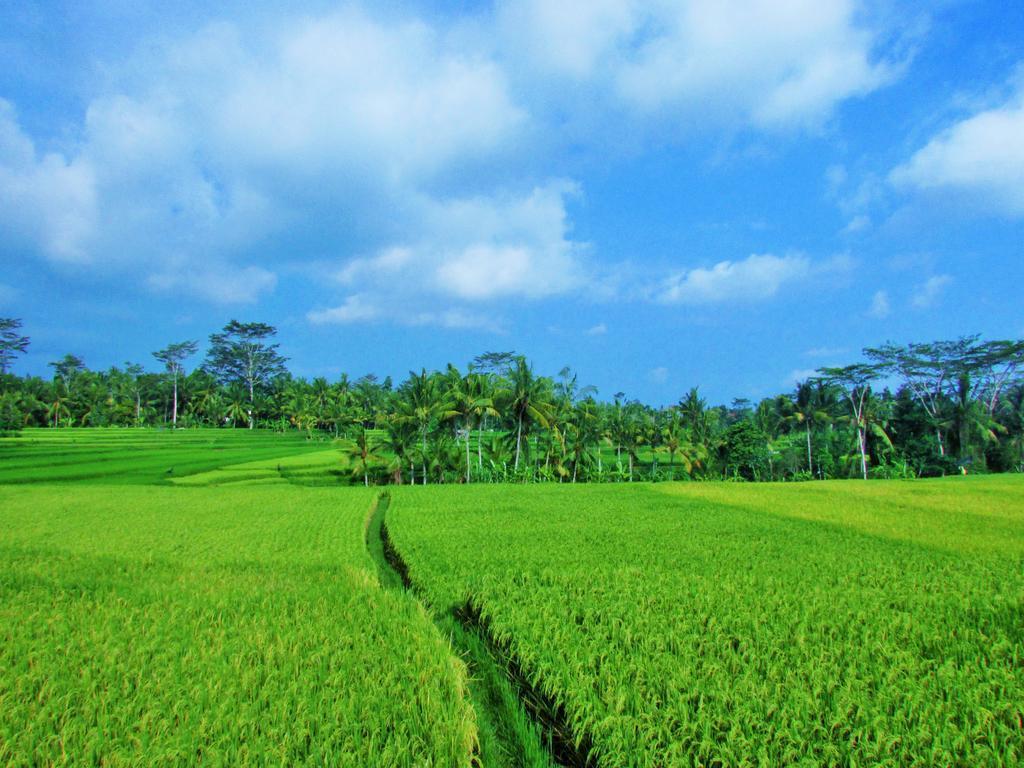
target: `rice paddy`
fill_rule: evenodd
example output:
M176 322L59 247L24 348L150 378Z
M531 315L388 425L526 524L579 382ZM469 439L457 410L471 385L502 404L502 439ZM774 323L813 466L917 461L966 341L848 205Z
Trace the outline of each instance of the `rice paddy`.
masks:
M349 488L341 495L305 488L184 489L151 487L7 486L0 493L0 765L173 765L203 763L226 765L468 766L476 738L474 715L465 695L465 668L416 602L380 589L361 537L372 494Z
M0 440L0 764L461 766L1011 765L1024 757L1024 481L1018 476L952 478L939 481L772 484L675 484L392 487L385 514L375 489L341 487L340 455L327 443L248 430L56 430ZM394 567L404 571L412 591L405 591Z
M982 480L854 485L847 482L793 486L676 485L568 488L477 489L471 497L453 488L398 493L389 513L389 532L415 583L435 610L460 609L476 615L494 639L516 659L530 681L561 708L573 737L592 742L591 760L600 766L775 765L1010 765L1024 757L1024 504L1019 477Z

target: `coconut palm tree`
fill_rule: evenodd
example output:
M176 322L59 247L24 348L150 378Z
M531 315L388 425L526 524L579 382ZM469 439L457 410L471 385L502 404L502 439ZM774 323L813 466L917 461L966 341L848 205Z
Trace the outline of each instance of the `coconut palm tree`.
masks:
M788 423L803 425L805 431L808 465L808 471L813 477L814 471L812 440L812 432L816 426L825 424L830 421L823 390L826 385L820 381L813 383L809 380L798 384L793 400L789 404L789 412L783 419Z
M572 483L577 482L580 467L591 459L588 447L599 444L600 438L600 431L598 414L596 405L592 398L588 398L577 405L574 410L572 420L567 424L566 433L566 440L569 452L572 457Z
M661 442L664 450L668 452L670 457L669 466L669 478L674 480L674 468L675 458L686 438L686 432L680 414L676 408L671 408L661 428Z
M979 457L984 462L984 446L998 442L997 433L1006 433L1006 428L996 420L986 404L972 397L971 381L968 375L964 374L959 378L956 398L951 407L951 413L954 431L958 441L958 452L962 466ZM974 445L981 445L981 450L975 454L971 453Z
M370 466L380 460L379 446L369 429L361 426L352 440L343 441L341 448L343 456L353 463L352 471L353 477L363 476L364 486L368 486L368 475Z
M518 472L522 450L522 443L524 435L528 437L532 424L539 424L543 427L547 427L552 415L553 405L550 390L545 379L535 376L531 367L523 356L518 356L509 374L509 406L516 429L516 443L514 469Z
M499 474L503 482L508 476L508 466L513 456L514 442L509 434L499 432L492 434L484 452L492 471Z
M498 412L493 406L493 400L482 395L478 374L469 373L463 378L453 366L449 366L449 376L447 380L449 384L448 395L450 406L448 418L461 420L465 446L465 483L471 483L470 437L475 420L479 421L485 415L499 416Z
M424 368L419 375L410 371L410 378L406 383L402 398L397 402L396 417L400 422L415 425L421 442L422 484L427 484L428 435L435 424L454 415L449 402L434 376L428 375Z
M227 390L224 405L224 417L231 422L231 426L235 427L239 421L243 421L248 422L252 416L252 408L247 391L242 386L234 385Z
M71 416L70 405L71 397L63 378L55 378L47 404L47 412L48 418L52 421L54 428L57 428L62 420Z
M414 450L417 439L415 429L411 424L398 421L393 416L386 422L385 433L379 444L380 449L392 457L388 467L396 484L402 484L402 473L407 465L410 470L410 484L415 484L415 465Z

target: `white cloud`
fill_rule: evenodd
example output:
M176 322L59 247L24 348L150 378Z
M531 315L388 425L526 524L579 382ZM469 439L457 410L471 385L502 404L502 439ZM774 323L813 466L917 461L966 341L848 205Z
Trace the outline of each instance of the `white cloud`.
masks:
M277 274L294 262L324 262L326 254L352 254L329 275L343 287L335 306L309 313L310 322L364 322L402 314L446 327L500 325L478 308L508 297L538 299L588 288L588 296L610 296L618 290L614 275L603 282L586 265L587 245L574 240L565 201L578 192L573 182L540 180L507 161L555 136L576 99L595 100L602 115L621 123L665 116L673 129L729 123L774 129L821 122L841 100L878 88L892 73L874 54L877 38L847 0L730 0L726 3L602 0L573 3L507 0L488 13L447 26L427 24L394 11L377 16L354 5L328 16L306 16L269 27L216 23L182 39L148 45L122 65L107 62L93 98L61 153L47 153L19 127L10 104L0 101L0 234L28 244L45 260L127 278L134 284L220 303L252 302L275 288ZM803 257L755 256L674 275L658 292L661 300L703 302L768 296L815 270ZM599 143L605 127L595 122L589 133L574 137L584 148Z
M1024 216L1024 74L1014 95L1002 105L980 112L953 125L933 138L906 162L893 170L888 178L898 187L925 191L936 190L951 190L968 194L1001 213L1013 216Z
M502 3L500 14L511 54L548 75L592 84L618 102L642 113L686 114L705 124L718 118L770 128L820 123L844 99L869 93L892 79L898 66L874 58L877 34L862 22L863 9L851 0L727 0L715 3L699 0L640 2L636 0L611 0L553 3L538 0Z
M871 304L867 312L868 316L877 319L886 319L891 313L891 305L888 293L884 290L877 290L873 296Z
M177 268L166 269L150 275L147 282L152 289L163 292L178 293L184 292L216 304L254 304L263 294L272 292L278 281L273 273L259 267L227 267L218 265L194 266L186 263Z
M504 196L458 200L433 206L429 214L428 227L435 243L427 243L419 249L425 261L437 262L433 272L438 290L462 299L479 300L511 295L536 298L564 292L581 284L583 277L579 257L582 245L568 239L568 219L565 209L565 197L576 192L576 185L566 182L553 182L522 197Z
M503 298L539 299L577 289L588 279L581 257L586 246L569 239L565 197L575 194L575 185L565 181L553 181L524 193L439 201L424 197L409 207L407 227L418 233L418 241L387 246L372 256L351 259L333 274L344 287L358 287L359 292L336 308L311 312L307 316L313 324L370 322L382 319L401 325L430 325L445 328L476 328L502 332L505 325L490 312L472 308L476 305L491 305Z
M677 273L665 280L656 296L659 301L666 303L705 304L724 302L761 300L775 296L783 285L808 278L816 271L812 263L806 256L793 255L780 257L769 254L760 255L754 254L741 261L722 261L709 268L696 268Z
M835 197L845 185L848 179L848 172L845 166L841 164L832 164L826 170L825 177L826 181L827 191L830 197Z
M251 161L302 166L306 172L319 173L324 165L372 171L392 181L435 171L451 161L499 147L526 117L510 98L502 69L487 59L449 49L440 34L421 22L379 23L353 9L334 15L305 21L285 29L268 49L238 51L231 66L219 72L221 99L210 115L225 147Z
M354 294L347 297L343 303L337 307L307 312L307 319L314 325L343 325L382 321L386 319L396 324L408 326L434 326L448 329L469 330L485 330L499 333L504 332L504 325L500 318L480 313L469 312L460 308L452 308L439 311L406 311L389 306L387 297L377 298L363 294Z
M400 318L401 323L416 326L433 326L447 329L466 330L482 330L497 333L506 333L505 325L501 318L491 316L481 313L470 312L462 309L449 309L436 312L423 312L415 314L408 318Z
M17 121L13 105L0 98L0 233L35 248L54 261L74 263L88 259L87 244L94 233L97 203L94 172L91 164L85 158L69 159L58 153L40 154L31 138L23 133Z
M350 285L367 276L382 275L397 275L412 262L415 257L413 252L407 247L388 247L373 257L367 258L356 258L351 260L338 271L335 277L341 284Z
M375 320L386 317L397 323L428 324L449 328L470 327L501 329L502 324L469 307L509 297L537 299L570 291L586 283L587 277L581 258L585 245L570 239L565 198L576 193L576 185L565 181L554 181L523 194L506 193L440 201L423 196L407 208L404 228L416 234L416 240L386 247L374 255L350 260L333 274L340 283L359 292L359 302L308 315L311 322L351 322Z
M587 329L585 333L589 336L596 336L605 335L607 332L607 327L605 323L599 323Z
M578 79L588 77L603 58L629 38L639 20L639 5L631 0L586 0L582 2L535 0L501 0L498 4L498 25L513 50L519 51L521 58L543 73L566 76Z
M111 275L128 276L156 290L186 293L212 301L248 301L272 288L280 260L301 260L339 247L350 234L338 214L366 223L364 235L377 243L392 225L381 212L400 217L402 206L421 197L420 189L454 164L464 170L476 159L503 153L527 118L510 97L501 67L476 53L459 50L432 27L416 21L377 21L355 9L283 24L263 36L226 24L211 25L193 36L142 52L122 67L107 67L107 88L88 105L77 142L66 155L42 154L19 128L10 105L0 100L0 233L20 240L50 262L70 262ZM265 242L272 237L283 258L267 257ZM371 272L387 267L389 255L381 253ZM243 264L254 251L263 264ZM441 249L433 233L421 237ZM204 276L215 271L223 280Z
M952 277L944 274L930 277L927 281L917 287L912 298L912 305L917 308L924 309L931 307L936 304L946 287L952 283Z
M343 303L337 307L321 310L310 311L306 317L313 325L336 324L347 324L371 321L379 318L381 314L380 309L372 303L372 300L361 294L354 294L347 297Z

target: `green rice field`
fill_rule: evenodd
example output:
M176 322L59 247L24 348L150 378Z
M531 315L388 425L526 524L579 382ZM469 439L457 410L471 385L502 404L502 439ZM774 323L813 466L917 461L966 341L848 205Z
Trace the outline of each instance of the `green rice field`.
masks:
M592 741L592 757L602 766L719 765L1012 765L1024 756L1024 490L1016 476L959 481L876 484L828 483L782 486L671 484L625 488L577 487L480 488L468 495L458 488L406 489L395 497L389 515L389 534L428 603L436 609L474 614L562 713L572 734Z
M28 430L19 438L0 438L0 765L63 765L640 766L1002 766L1024 761L1024 478L1012 475L935 480L766 484L698 483L391 487L388 493L341 485L339 453L328 443L248 430L67 430Z

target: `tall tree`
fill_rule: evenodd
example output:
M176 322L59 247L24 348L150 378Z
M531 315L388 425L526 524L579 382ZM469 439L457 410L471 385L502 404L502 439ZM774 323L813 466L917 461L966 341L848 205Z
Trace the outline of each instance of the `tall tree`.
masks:
M399 423L412 424L417 428L421 441L422 484L427 484L428 436L432 428L438 422L452 417L454 414L445 394L438 385L437 379L422 369L420 374L410 373L410 378L404 387L403 396L398 402L396 419Z
M824 383L820 381L813 383L808 380L797 385L796 392L790 407L790 412L786 417L786 421L802 425L805 432L808 467L809 474L813 476L814 472L812 441L812 434L815 428L830 421L823 393Z
M262 323L241 323L232 319L221 332L210 335L210 346L204 366L223 383L240 383L247 389L249 405L247 412L248 425L251 430L255 423L254 409L256 400L255 395L257 388L264 386L272 379L285 373L284 363L288 360L277 352L279 345L267 342L277 334L275 327Z
M342 454L353 464L352 469L353 477L361 475L364 481L364 486L369 487L368 478L370 467L381 459L378 442L369 430L361 426L357 432L354 439L345 441L342 446Z
M25 353L30 342L30 337L21 335L20 330L22 326L22 320L13 318L0 318L0 376L7 373L17 354Z
M903 346L889 342L880 347L863 349L865 356L874 362L878 373L893 373L899 375L923 408L931 421L940 457L946 455L946 442L944 436L948 406L958 388L959 380L962 375L970 373L979 354L978 335L962 337L953 341L941 341L926 343L913 343Z
M524 434L528 436L532 424L537 423L547 428L553 407L548 386L543 378L535 376L532 368L523 356L518 356L509 372L509 398L512 414L516 424L516 445L514 469L518 471L522 449L522 441Z
M159 351L152 353L157 360L163 363L168 374L171 378L173 390L172 425L176 427L178 412L178 378L184 372L183 361L197 352L199 342L190 340L171 344Z
M470 439L475 420L479 421L485 414L497 416L499 412L494 409L492 399L481 394L480 375L470 372L463 378L454 367L449 366L449 387L448 394L451 417L461 420L465 447L465 483L471 483Z
M867 462L867 438L868 426L866 418L868 399L871 388L871 383L879 377L880 371L878 365L854 364L845 367L837 368L823 368L818 370L824 380L842 387L846 393L851 409L852 418L856 430L857 446L859 450L862 476L865 481L868 477Z
M68 353L61 360L49 363L48 366L53 368L55 377L69 386L76 375L85 370L85 364L81 357Z

